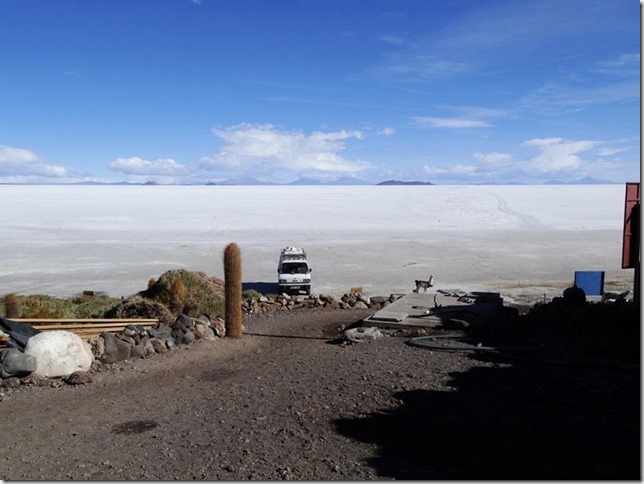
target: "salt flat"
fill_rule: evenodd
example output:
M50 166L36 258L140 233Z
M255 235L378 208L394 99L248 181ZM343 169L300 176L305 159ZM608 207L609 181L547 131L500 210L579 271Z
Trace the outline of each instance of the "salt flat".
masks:
M290 244L306 248L313 269L313 291L340 295L353 286L361 286L369 295L410 292L414 281L435 275L435 287L499 291L507 297L546 294L552 298L572 282L574 270L606 270L607 282L618 288L632 286L632 270L621 270L621 239L624 211L624 185L559 186L98 186L6 185L0 187L0 253L0 293L71 295L87 290L102 291L114 296L126 296L146 288L148 279L174 268L197 270L223 278L222 253L226 243L237 242L243 254L243 280L248 283L274 283L279 249Z

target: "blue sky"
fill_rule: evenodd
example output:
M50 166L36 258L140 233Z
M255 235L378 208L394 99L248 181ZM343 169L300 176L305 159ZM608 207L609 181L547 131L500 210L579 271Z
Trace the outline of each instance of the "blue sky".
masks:
M640 180L640 4L633 0L539 0L533 1L453 0L1 0L0 11L0 182L60 183L82 181L155 181L163 183L198 183L245 177L285 183L305 176L326 180L348 176L375 183L388 179L423 180L440 184L569 181L588 176L617 183Z

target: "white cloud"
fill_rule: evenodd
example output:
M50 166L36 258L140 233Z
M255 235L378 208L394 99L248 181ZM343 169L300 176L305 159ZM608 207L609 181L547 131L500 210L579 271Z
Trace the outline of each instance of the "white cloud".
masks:
M625 80L614 83L589 87L580 85L574 86L550 82L529 93L518 101L521 109L527 109L540 114L558 114L562 112L577 111L593 105L632 102L639 102L640 92L640 85L639 80Z
M63 177L70 175L65 167L46 163L39 158L33 151L26 149L0 145L0 176L4 177L9 176L31 176L52 178Z
M426 174L431 175L471 175L477 173L477 167L472 165L462 165L460 164L447 167L438 167L427 165L423 165L423 170Z
M513 157L511 154L498 152L482 153L478 152L474 154L474 158L483 163L489 165L493 165L498 166L506 164L512 161Z
M344 130L332 132L315 131L308 135L298 131L294 132L280 130L269 124L257 124L244 123L226 128L214 128L213 133L226 143L219 152L211 156L201 158L203 169L230 171L274 170L279 169L295 172L307 171L353 173L366 169L370 166L367 161L345 159L339 153L345 149L345 140L354 139L363 139L363 134L359 131Z
M598 146L599 142L595 141L579 141L567 140L557 137L552 138L536 138L523 142L524 146L536 147L538 154L530 159L526 162L528 169L542 173L555 173L576 170L580 168L584 162L577 154L587 152Z
M612 147L604 146L606 147L602 147L597 150L597 155L600 156L612 156L616 154L620 153L626 150L626 148L620 147Z
M622 141L571 140L560 137L535 138L524 141L519 145L530 150L527 154L494 151L473 153L473 158L479 163L475 164L457 164L447 165L443 163L434 165L427 164L423 166L423 172L431 177L433 181L440 181L444 183L459 183L477 181L489 181L498 183L513 182L539 183L545 180L555 179L561 181L575 180L588 176L602 180L619 180L633 178L628 164L618 158L611 156L629 149L612 146Z
M404 40L400 37L395 35L387 34L379 37L379 40L388 44L394 45L398 46L403 44Z
M387 136L392 135L396 133L396 130L393 128L389 127L385 127L377 132L377 135L382 136Z
M385 60L380 66L367 70L372 74L383 77L396 79L405 82L422 82L465 72L469 69L468 65L462 62L449 61L435 55L427 54L420 54L416 52L399 52L385 55Z
M0 163L26 163L39 161L38 156L33 152L29 150L20 148L16 148L8 146L0 146Z
M599 61L595 64L595 67L591 69L593 72L622 77L640 76L640 54L622 54L617 57L609 60Z
M170 176L183 175L187 173L187 169L182 165L171 159L166 159L146 160L139 157L132 157L130 158L118 158L108 163L110 169L131 175L159 175Z
M431 117L417 116L412 118L412 123L419 126L434 128L441 128L464 129L471 128L490 127L494 126L487 122L476 119L454 118L447 118Z

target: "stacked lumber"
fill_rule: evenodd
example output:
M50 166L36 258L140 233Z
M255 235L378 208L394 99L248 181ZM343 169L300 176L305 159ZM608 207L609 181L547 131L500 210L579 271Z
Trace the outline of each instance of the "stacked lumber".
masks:
M52 330L65 330L76 334L82 338L87 340L104 332L116 333L124 330L127 325L136 325L141 326L146 329L150 328L157 324L157 319L86 319L62 319L20 318L11 318L12 321L28 324L36 329L43 331Z

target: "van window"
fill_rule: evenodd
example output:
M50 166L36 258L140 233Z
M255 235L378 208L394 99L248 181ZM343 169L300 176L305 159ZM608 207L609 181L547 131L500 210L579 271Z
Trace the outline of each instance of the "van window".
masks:
M308 274L308 269L307 264L302 262L284 262L281 267L281 273L290 274Z

